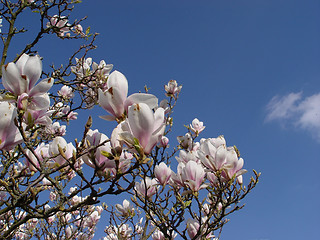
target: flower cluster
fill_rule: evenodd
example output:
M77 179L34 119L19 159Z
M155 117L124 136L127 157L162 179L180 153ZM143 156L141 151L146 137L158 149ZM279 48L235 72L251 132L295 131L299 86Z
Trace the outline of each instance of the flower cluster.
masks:
M186 127L187 133L177 137L176 146L168 146L174 144L171 137L173 133L173 111L182 88L175 80L170 80L164 87L164 99L160 100L145 87L145 92L129 93L129 83L125 76L103 60L97 63L87 56L89 50L94 49L95 34L91 42L80 47L69 60L67 64L56 69L53 64L51 72L43 72L41 58L37 55L18 54L17 59L2 66L2 88L0 97L0 239L31 239L39 237L45 239L70 239L89 240L94 238L97 224L106 213L109 218L105 231L104 240L132 239L151 239L155 240L176 239L219 239L215 235L227 221L226 216L241 208L240 201L256 186L259 176L257 172L246 187L243 183L244 163L236 146L227 146L225 138L221 136L214 138L197 138L205 129L204 123L196 118ZM61 39L79 38L89 40L89 28L84 33L81 21L69 22L70 13L78 0L44 1L25 0L11 6L10 0L4 7L5 20L14 22L16 15L28 8L41 15L41 31L33 42L23 52L36 53L34 46L44 34L55 34ZM112 128L105 128L108 132L92 128L94 120L90 116L81 133L71 143L67 135L67 123L78 118L83 110L87 110L98 105L108 113L102 117ZM104 203L100 204L104 196L111 206L110 198L121 195L122 202L109 207ZM4 49L2 63L6 60L8 50ZM9 46L10 37L2 39ZM15 30L13 35L25 31ZM58 15L50 15L56 9ZM45 27L44 21L49 21ZM177 160L172 164L172 158Z
M89 108L97 104L98 98L98 88L103 90L107 88L107 80L110 73L113 67L113 64L108 64L102 59L99 64L92 61L92 58L79 58L81 59L76 58L76 66L71 66L71 70L76 76L77 80L79 80L79 84L78 87L84 92L85 98L85 102Z

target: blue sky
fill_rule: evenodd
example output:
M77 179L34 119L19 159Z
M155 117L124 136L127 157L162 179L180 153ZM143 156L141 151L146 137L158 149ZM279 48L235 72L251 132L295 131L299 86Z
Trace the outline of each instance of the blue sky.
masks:
M225 136L228 145L237 145L245 162L245 168L249 170L244 179L248 184L251 168L263 173L256 189L245 199L246 207L232 216L230 221L223 229L222 240L283 240L318 239L318 234L320 209L319 205L320 189L319 179L320 115L320 0L259 0L227 1L206 0L146 1L120 0L116 1L90 0L78 5L71 19L89 16L82 26L91 27L91 31L100 33L96 43L99 48L90 54L96 63L103 59L108 63L114 64L114 69L121 71L129 80L129 94L142 90L145 84L161 99L163 95L163 86L172 78L184 86L175 113L175 136L184 134L183 124L189 124L195 117L204 122L206 129L201 137L216 137L221 134ZM56 41L52 37L43 39L39 47L39 54L44 57L44 65L54 62L58 64L66 58L67 54L76 48L71 41ZM97 109L89 114L94 115L94 126L109 134L113 125L101 120L96 116L105 114L103 110ZM81 113L77 125L71 123L67 130L70 135L80 138L79 129L86 120L88 113ZM172 146L176 142L174 135L170 138ZM19 48L20 39L15 45ZM14 54L13 47L10 54Z

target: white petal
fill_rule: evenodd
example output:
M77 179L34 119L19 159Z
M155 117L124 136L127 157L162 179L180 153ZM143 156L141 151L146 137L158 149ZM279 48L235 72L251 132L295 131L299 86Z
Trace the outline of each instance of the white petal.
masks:
M140 93L136 93L131 95L126 99L125 104L125 109L127 110L129 106L130 106L135 103L144 103L148 105L150 109L153 109L158 106L158 98L155 96L151 94Z
M35 86L32 88L29 94L29 96L32 96L40 93L41 94L48 92L48 91L52 86L54 82L53 78L48 78L46 79L45 79L41 81Z
M5 88L16 95L19 95L27 91L28 81L26 77L22 77L19 70L16 65L12 62L2 67L3 77L2 82Z
M27 76L29 80L29 89L33 88L33 87L40 77L42 73L42 63L39 56L29 56L29 58L25 64L24 68L23 69L23 74Z
M126 78L122 73L118 71L113 71L109 76L107 82L107 87L109 88L114 87L112 88L116 87L119 89L122 97L122 99L126 99L128 91L128 82Z

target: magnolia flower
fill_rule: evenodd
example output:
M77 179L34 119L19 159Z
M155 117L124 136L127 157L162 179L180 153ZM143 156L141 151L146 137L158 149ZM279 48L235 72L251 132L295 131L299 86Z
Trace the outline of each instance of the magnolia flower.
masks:
M215 139L211 139L201 140L201 144L198 153L200 159L204 166L213 171L216 171L221 169L223 170L222 175L225 179L231 179L232 177L236 177L239 183L242 183L242 176L240 176L246 172L246 170L242 169L244 163L243 159L238 157L235 147L226 147L224 138L221 136ZM214 184L216 181L216 176L211 174L208 176L211 183Z
M15 118L17 117L17 113L16 109L13 104L6 102L0 102L0 149L6 150L10 150L12 149L23 140L18 128L16 127L15 122Z
M179 163L182 162L186 164L186 163L190 161L194 161L198 163L200 162L198 158L197 152L195 151L190 151L180 150L179 152L179 156L174 157L176 158L176 159Z
M61 125L61 127L59 122L53 122L55 123L46 126L45 131L48 134L56 136L64 136L66 133L66 125Z
M166 185L170 179L172 172L172 170L163 162L162 162L158 165L156 165L154 170L155 176L158 180L161 185Z
M168 96L174 96L176 94L180 93L182 86L178 86L177 82L175 81L177 80L170 80L166 86L165 84L165 89L167 97Z
M193 146L193 141L191 136L190 133L187 133L183 136L178 136L177 139L180 144L181 147L185 149L191 150Z
M79 34L84 35L83 31L83 27L79 24L77 24L74 28L75 33Z
M194 192L196 192L203 188L204 188L208 185L202 184L204 180L205 174L205 172L201 164L197 164L197 163L193 161L189 161L182 170L181 174L181 178L185 185L186 185Z
M110 143L108 137L104 134L100 133L97 129L93 131L93 130L90 129L87 134L86 137L86 146L87 148L91 147L95 147L101 144L103 144L103 145L95 149L93 155L89 153L83 156L83 161L88 165L93 168L98 168L96 169L102 170L105 168L110 168L115 167L115 163L109 159L102 153L103 151L109 153L111 153L111 148Z
M134 208L131 205L129 201L125 199L124 201L123 199L123 203L122 205L118 204L115 205L115 207L120 214L121 216L125 217L132 216L134 212Z
M43 143L37 146L37 147L34 151L34 153L32 153L28 148L25 153L26 155L26 165L29 169L31 171L37 172L40 167L40 162L43 162L44 159L49 157L49 151L48 153L49 147L49 146Z
M165 240L165 237L163 233L158 229L156 229L152 235L151 234L152 240Z
M86 227L87 227L91 228L97 224L101 216L100 215L98 211L93 211L88 217L84 218L84 221L83 226Z
M191 130L197 135L202 132L205 128L205 126L203 126L203 122L201 122L196 118L195 118L190 125Z
M107 82L107 89L105 90L99 89L98 95L99 103L103 109L104 109L108 112L114 116L104 116L101 118L108 120L114 120L115 118L122 119L124 115L128 110L128 107L135 103L144 103L148 105L152 109L157 106L158 100L154 95L141 93L136 93L131 95L127 98L128 90L128 83L126 77L121 73L117 71L113 71L109 76Z
M71 71L80 79L84 77L89 75L91 73L90 68L92 64L92 58L85 58L87 59L82 58L78 59L79 58L75 58L76 62L76 66L71 66Z
M194 219L188 219L187 224L187 231L190 238L193 239L196 235L200 227L200 225L198 221Z
M64 87L63 85L59 91L58 90L58 95L64 98L65 99L70 99L74 97L74 94L72 88L68 86L64 85Z
M241 158L238 159L238 157L236 152L232 147L228 152L228 153L225 166L225 172L227 176L227 179L231 179L232 177L236 177L239 183L242 184L243 178L242 179L242 174L246 173L248 171L242 168L244 164L244 160Z
M93 73L94 71L94 76L97 77L98 80L105 80L109 75L113 67L113 64L105 64L107 63L103 60L101 60L99 64L99 65L95 62L93 62L92 67Z
M52 142L49 143L49 150L48 148L49 154L58 165L63 165L66 161L66 159L68 159L72 157L75 150L75 148L72 143L67 143L65 139L63 137L57 136L59 137L55 137ZM62 151L62 154L65 156L62 156L60 151Z
M128 108L128 117L125 121L121 123L121 130L119 133L120 140L123 140L130 148L136 145L135 139L139 140L139 145L142 147L145 154L150 154L153 148L160 140L165 130L164 115L164 111L162 108L158 108L154 113L147 104L143 103L134 104Z
M58 35L62 37L66 33L70 31L70 23L69 25L67 17L63 16L53 15L55 16L51 17L50 22L47 23L47 27L54 27L58 29L57 32Z
M58 113L55 115L58 117L62 117L66 118L67 121L72 120L76 120L77 118L78 113L74 112L75 111L70 111L70 106L68 105L60 107L60 104L56 104L59 106L55 106L59 108L60 108Z
M26 109L26 111L24 115L23 114L23 119L26 124L31 127L32 126L36 124L42 125L44 126L48 126L52 124L51 115L54 111L55 110L49 110L49 111L45 109L40 110Z
M227 150L225 146L226 145L222 145L217 148L213 148L215 147L211 146L213 155L207 154L206 152L202 151L198 151L198 154L203 164L208 168L213 171L216 171L222 168L226 161L227 154Z
M35 110L47 109L50 105L50 99L47 91L51 88L53 84L53 78L48 78L41 81L36 85L35 85L41 75L42 71L42 63L39 56L30 56L26 54L23 54L16 63L11 62L3 66L2 67L3 76L2 81L4 87L14 95L18 97L18 107L25 110L28 108Z
M136 182L135 186L135 190L139 195L143 197L145 196L149 198L156 194L157 189L157 185L158 183L156 179L151 179L148 177L144 178L146 179L142 179L140 183L138 183Z
M160 149L161 148L167 148L168 146L169 140L166 136L162 136L160 140L158 145Z

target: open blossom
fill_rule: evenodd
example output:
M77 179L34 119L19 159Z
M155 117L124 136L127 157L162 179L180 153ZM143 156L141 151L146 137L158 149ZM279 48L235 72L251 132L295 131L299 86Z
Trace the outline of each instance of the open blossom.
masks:
M203 122L200 122L196 117L192 122L192 124L190 124L190 129L197 135L202 132L205 128L205 126L203 126Z
M37 146L37 147L34 151L34 153L32 153L28 148L26 151L26 165L29 169L31 171L37 172L40 167L40 162L43 162L45 158L47 158L49 157L48 146L47 144L41 143L41 144Z
M101 117L107 120L113 120L116 118L122 119L124 115L124 113L128 111L128 107L135 103L143 103L148 105L152 110L156 107L158 103L158 99L152 94L138 93L133 94L127 97L128 91L128 83L126 77L121 73L117 71L113 71L110 75L107 81L107 86L106 90L99 89L98 97L101 107L114 116L113 117L107 116Z
M74 29L74 32L78 34L85 35L83 31L83 27L79 24L78 23L75 27L74 25L73 31Z
M98 223L101 216L100 216L99 212L95 210L96 211L93 211L90 215L85 218L84 217L84 221L83 225L84 227L88 227L90 228L94 226Z
M46 126L45 131L48 134L56 136L64 136L66 133L66 125L61 125L61 127L59 122L53 122L55 123Z
M202 165L197 163L193 161L189 161L182 170L181 174L181 178L185 185L189 186L190 189L194 192L196 192L205 187L207 186L204 184L202 184L204 180L205 174L204 167L203 169Z
M138 140L141 147L142 147L145 154L150 154L155 145L160 141L163 135L165 130L164 115L164 111L162 108L158 108L154 113L148 105L143 103L134 104L128 108L128 117L125 121L121 123L121 130L119 134L120 139L124 141L129 147L133 147L135 144L134 138Z
M72 88L68 86L64 85L64 87L63 85L59 91L58 90L58 95L66 99L70 99L74 97L74 94Z
M191 136L190 133L187 133L183 136L178 136L177 139L180 144L180 145L182 148L191 150L193 146L193 141Z
M188 219L187 224L187 231L190 238L193 239L196 235L200 227L200 225L198 221L194 219Z
M215 139L209 139L201 140L200 148L198 151L198 155L200 159L204 166L213 171L216 171L221 169L223 170L222 175L225 179L230 179L233 177L237 177L239 183L242 183L242 175L247 171L242 168L244 163L243 159L238 157L235 147L226 147L225 143L225 139L221 136ZM209 175L210 182L213 183L215 182L215 176Z
M59 112L55 115L58 117L62 117L66 118L67 121L72 120L76 120L78 115L78 113L70 110L70 106L68 105L60 107Z
M181 90L182 86L178 86L177 82L175 81L177 80L170 80L166 86L165 84L165 90L168 96L172 96L179 93Z
M98 65L96 62L93 62L92 65L92 71L97 79L98 80L102 82L100 83L104 83L103 80L107 80L106 79L109 75L113 67L113 64L105 64L107 63L103 60L102 59Z
M17 113L16 109L13 104L6 102L0 102L0 149L9 150L13 148L18 144L22 142L22 137L20 133L18 128L16 127L14 119L17 117Z
M244 164L244 160L242 158L238 158L237 154L236 153L232 148L229 152L227 160L225 166L225 172L227 176L228 179L230 179L235 176L240 184L242 184L243 179L242 174L246 173L248 171L242 168Z
M114 225L108 226L106 227L105 231L107 234L107 236L102 240L111 240L126 239L130 240L132 235L133 229L127 224L122 224L119 226L112 226ZM119 235L119 239L118 237Z
M55 137L52 142L49 143L49 148L48 150L49 154L58 165L61 165L65 163L67 158L68 159L71 158L73 155L74 150L75 152L75 148L72 143L67 143L65 139L63 137L57 136L59 137ZM61 149L64 155L64 156L61 155L59 149L60 148Z
M58 28L57 32L60 37L64 36L65 34L66 33L70 31L70 23L69 25L67 17L63 16L53 15L55 16L51 17L50 22L47 23L47 27L53 27Z
M104 144L94 150L93 154L89 153L83 156L83 161L88 165L93 168L97 168L101 170L105 168L110 168L115 166L114 161L113 161L109 159L100 152L104 151L110 153L111 153L111 148L110 143L108 137L104 134L100 133L96 128L96 130L92 130L90 129L87 134L86 139L86 146L87 148L92 147L96 147L101 144Z
M158 183L156 179L151 179L148 177L144 178L146 179L142 179L140 183L136 182L135 186L135 190L139 195L144 197L145 195L150 198L151 197L155 194L156 194L157 189L157 185Z
M23 54L16 63L11 62L3 66L2 67L3 76L2 81L4 87L14 95L18 97L18 105L21 109L25 109L30 108L34 110L48 109L50 105L50 99L47 91L51 88L53 84L53 78L48 78L41 81L36 85L36 83L40 77L42 72L42 63L39 56L30 56L26 54Z
M163 162L159 163L161 164L155 166L154 173L155 171L155 176L158 180L161 185L166 185L170 179L172 172L172 170Z
M91 74L91 70L90 70L92 63L92 58L85 58L87 59L82 58L78 59L79 58L75 58L76 62L76 64L75 66L71 66L71 71L80 79Z
M118 204L115 205L115 207L120 214L121 216L125 217L132 216L134 212L134 209L128 200L124 199L126 200L124 200L122 205Z
M165 236L164 235L160 230L156 229L152 235L151 238L152 236L152 240L165 240Z

